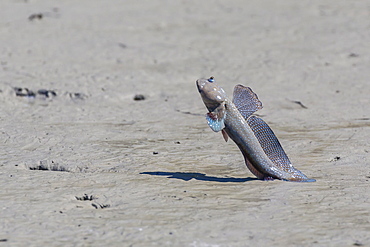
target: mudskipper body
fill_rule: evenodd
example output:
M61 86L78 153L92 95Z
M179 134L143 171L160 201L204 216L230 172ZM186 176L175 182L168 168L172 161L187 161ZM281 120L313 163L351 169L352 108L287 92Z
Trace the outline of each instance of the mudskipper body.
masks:
M262 119L252 115L253 113L262 108L262 104L255 93L250 88L239 84L235 86L232 102L227 96L224 90L216 84L213 77L206 79L198 79L196 82L199 92L208 111L206 118L209 126L213 131L217 132L221 131L226 142L229 136L238 146L244 157L246 165L253 174L258 178L263 180L282 179L280 180L303 182L314 182L314 179L310 179L300 171L294 168L277 138L271 129Z

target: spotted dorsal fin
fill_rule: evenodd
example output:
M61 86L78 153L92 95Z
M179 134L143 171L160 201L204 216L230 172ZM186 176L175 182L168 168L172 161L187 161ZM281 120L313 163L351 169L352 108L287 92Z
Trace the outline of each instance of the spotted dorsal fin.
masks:
M291 174L295 181L301 181L312 182L316 180L312 179L309 179L301 172L293 167L289 159L271 128L261 119L255 116L252 116L246 120L248 124L254 133L267 157L272 161L277 169L283 172Z
M248 124L251 128L254 134L258 140L262 148L270 160L275 164L281 167L286 166L290 166L291 162L283 149L279 141L271 129L262 119L255 116L251 116L247 121Z
M252 89L239 84L235 86L233 94L233 102L234 104L245 119L246 119L252 114L263 107L261 102L258 98L256 94L252 91Z

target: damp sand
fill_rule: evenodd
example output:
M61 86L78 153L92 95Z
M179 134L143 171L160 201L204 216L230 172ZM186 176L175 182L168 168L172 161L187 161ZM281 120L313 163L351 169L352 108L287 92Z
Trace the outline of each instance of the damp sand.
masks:
M7 0L0 3L1 20L0 25L0 113L1 128L0 157L0 245L15 246L330 246L370 246L369 186L370 174L369 49L369 1L311 1L124 1L13 1ZM194 85L197 78L213 76L229 95L237 83L251 87L263 103L264 109L257 112L273 129L296 168L318 181L314 183L298 183L278 181L258 181L246 168L242 156L233 142L225 143L221 135L210 131L204 117L206 110Z

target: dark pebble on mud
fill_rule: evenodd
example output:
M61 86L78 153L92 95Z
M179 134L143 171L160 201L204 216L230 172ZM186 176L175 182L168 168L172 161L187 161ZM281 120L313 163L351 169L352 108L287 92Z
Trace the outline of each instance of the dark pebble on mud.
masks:
M339 156L335 156L335 157L330 160L333 161L337 161L341 159L341 157Z
M137 101L145 100L145 96L141 94L138 94L134 96L134 100Z
M362 246L364 245L360 242L356 241L356 242L352 244L355 246Z
M28 17L29 20L32 21L35 19L37 19L41 20L43 18L43 14L41 13L36 13L38 14L33 14Z
M127 45L123 43L118 43L118 46L122 48L127 48Z

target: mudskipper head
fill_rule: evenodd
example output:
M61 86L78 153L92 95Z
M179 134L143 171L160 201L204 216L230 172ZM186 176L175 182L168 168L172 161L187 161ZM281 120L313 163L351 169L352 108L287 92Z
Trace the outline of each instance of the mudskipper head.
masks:
M196 82L199 93L200 93L204 103L210 112L214 111L217 107L225 101L227 97L225 92L222 88L217 85L213 77L211 77L207 79L202 78L197 80Z
M203 101L209 112L208 112L206 116L207 122L209 126L213 131L217 132L222 130L226 127L224 122L226 114L226 103L227 97L225 91L215 83L214 78L210 77L209 79L198 79L196 82L198 90L201 95Z

